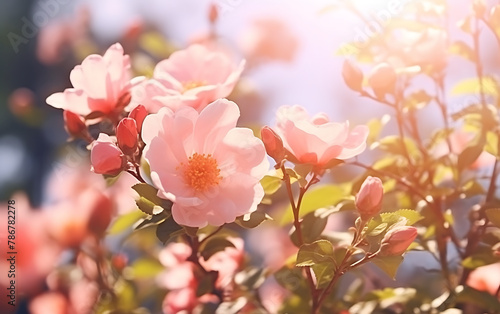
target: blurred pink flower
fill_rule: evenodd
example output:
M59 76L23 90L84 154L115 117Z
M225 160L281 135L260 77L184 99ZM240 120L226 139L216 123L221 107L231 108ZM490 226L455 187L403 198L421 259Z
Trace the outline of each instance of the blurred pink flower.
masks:
M175 314L183 311L187 311L189 313L198 305L198 301L196 295L196 290L188 287L171 291L167 294L163 302L163 314Z
M467 281L467 285L473 288L481 291L485 291L495 296L497 290L500 285L500 263L496 263L477 268L471 272Z
M227 247L224 251L220 251L211 256L207 261L200 259L201 264L205 269L218 272L218 278L216 282L216 286L220 288L224 288L231 284L233 278L235 274L239 268L243 260L244 254L243 247L244 249L244 241L239 238L233 238L231 237L226 239L233 243L235 247Z
M70 79L74 88L69 88L62 92L54 93L46 99L47 103L53 107L71 111L85 117L91 113L100 113L104 115L113 115L123 110L128 103L129 92L131 87L139 83L142 78L135 78L131 80L131 76L129 56L124 54L122 47L118 42L109 48L103 56L95 54L90 55L84 59L81 65L77 65L71 72Z
M259 182L269 168L264 146L260 139L256 138L250 129L236 127L239 111L236 104L223 98L212 103L199 113L191 107L185 107L175 113L168 108L163 108L156 114L149 115L144 121L142 137L146 144L144 155L150 166L152 181L159 190L159 196L173 201L172 214L175 221L183 226L202 227L208 224L217 226L234 221L236 217L254 211L265 194Z
M65 314L70 313L71 309L69 302L63 293L57 292L47 292L37 296L30 301L29 307L30 313L35 314Z
M325 114L319 114L311 118L303 107L295 105L296 106L283 106L278 109L277 114L277 125L276 130L283 140L285 148L289 150L297 159L301 163L307 163L319 166L323 166L333 159L349 159L363 152L366 147L366 140L369 132L368 127L363 125L357 126L350 132L348 122L342 123L330 122L328 118Z
M274 18L261 18L254 21L251 27L244 32L240 37L239 44L245 56L251 64L255 64L264 61L272 61L279 60L288 62L292 61L297 51L299 45L297 36L291 30L285 22Z
M156 113L163 107L168 107L175 111L184 106L190 106L200 111L210 103L217 99L226 97L230 94L237 82L243 70L245 62L241 61L237 67L227 55L219 51L212 51L201 45L196 44L190 46L186 49L174 52L169 58L159 62L155 68L153 78L136 87L133 94L134 102L144 105L149 112Z

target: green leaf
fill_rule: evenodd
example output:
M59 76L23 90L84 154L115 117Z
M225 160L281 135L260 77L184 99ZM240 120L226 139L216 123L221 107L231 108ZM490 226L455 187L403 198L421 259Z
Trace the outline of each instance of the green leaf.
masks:
M385 232L387 230L388 224L383 222L383 223L380 224L375 226L374 228L370 228L368 232L367 231L367 236L374 237L374 236L378 236Z
M236 218L235 223L242 227L249 229L252 229L258 226L262 223L267 220L274 220L269 215L263 212L257 210L251 213L240 216Z
M236 284L240 287L246 290L251 291L256 289L262 285L266 279L265 269L260 268L250 267L236 274L234 278Z
M494 132L490 131L488 131L486 136L486 140L485 151L486 151L494 156L498 157L500 152L499 149L500 142L498 136L499 135Z
M382 217L383 222L388 222L394 221L394 216L405 217L407 220L406 226L410 226L423 219L424 217L418 212L414 210L408 209L401 209L391 213L383 213L379 215Z
M149 258L142 258L135 261L131 266L131 274L134 278L141 279L154 278L165 269L164 267L158 260Z
M279 284L287 290L291 292L296 293L304 292L308 290L307 284L303 276L302 269L294 267L290 268L284 265L281 269L274 273L274 277Z
M296 266L301 267L311 266L317 280L317 288L321 287L328 283L332 279L336 265L334 251L332 244L328 241L324 240L319 240L311 244L305 244L301 246L298 253Z
M492 208L486 210L486 214L491 223L495 225L496 227L500 228L500 208Z
M376 141L379 138L384 126L390 121L390 115L386 114L381 118L376 118L369 121L368 121L367 125L369 129L369 134L367 140L367 144L370 145Z
M155 215L160 213L165 210L171 210L172 202L162 199L157 196L158 190L152 186L148 184L144 183L139 183L132 187L139 195L139 199L136 200L136 203L140 210L147 214L151 215Z
M466 148L462 151L458 157L458 163L457 165L460 170L462 170L468 167L474 163L483 151L484 145L485 144L481 142L477 144Z
M163 243L165 244L167 241L176 236L185 233L185 229L181 226L179 225L170 217L171 218L167 219L158 225L156 231L156 235L159 240Z
M453 87L451 91L451 95L457 96L455 95L474 94L479 94L481 90L480 86L482 85L484 93L489 96L498 97L498 85L495 79L491 77L485 76L481 80L477 77L466 79L461 81Z
M486 193L483 187L480 183L473 179L468 181L463 185L463 192L465 193L466 197L469 197L479 195L483 195Z
M317 209L322 208L333 206L345 198L349 196L349 194L343 186L339 185L325 185L323 186L317 187L308 191L304 197L300 210L300 217L303 217ZM285 225L293 222L293 216L292 207L288 206L280 222L281 225Z
M377 142L372 145L372 149L376 147L382 150L393 154L402 156L406 156L406 151L412 157L416 159L421 157L421 154L414 140L407 137L404 138L403 142L400 137L395 135L391 135L381 139ZM407 148L405 150L404 144Z
M138 230L146 227L159 224L170 217L171 217L171 213L166 211L163 211L163 212L157 215L149 215L138 222L138 224L134 226L134 230ZM144 214L140 211L137 211L142 214Z
M423 108L429 104L432 100L434 98L430 95L424 90L419 90L415 92L414 92L406 97L405 98L404 106L409 109L419 109Z
M146 215L144 213L140 211L135 210L131 212L120 216L115 219L111 226L108 230L108 234L113 235L119 234L120 233L130 228L131 229L134 223L135 223Z
M225 238L221 237L213 237L205 241L200 248L200 252L205 261L207 260L216 253L224 250L229 247L235 247L233 243Z
M297 258L296 266L300 267L311 266L322 263L335 263L334 256L334 250L332 245L329 241L325 240L319 240L309 244L305 244L301 246L298 253Z
M211 271L201 277L199 281L198 286L196 290L196 297L200 297L215 290L215 283L218 277L218 272L216 271Z
M450 53L456 55L457 55L465 59L470 61L474 61L475 59L475 54L473 50L469 45L464 42L460 40L458 40L453 43L450 47Z
M468 269L476 269L476 268L492 264L498 262L498 258L493 255L491 247L488 247L488 250L485 252L480 252L472 255L466 258L462 261L462 266Z
M317 211L307 214L304 218L301 223L301 227L303 238L304 243L311 243L317 240L321 235L327 224L328 216L323 216L321 215L323 211ZM295 245L299 245L298 235L296 230L290 235L292 241Z
M277 192L281 186L283 182L281 177L267 175L262 178L260 182L263 188L266 195L271 195Z
M376 265L390 277L391 277L394 281L396 276L398 268L402 262L404 257L400 256L384 256L382 257L380 256L373 259L372 258L372 262Z
M498 299L492 295L488 293L483 291L479 291L467 286L458 286L455 291L456 295L456 303L472 304L477 306L491 313L500 313L500 303Z

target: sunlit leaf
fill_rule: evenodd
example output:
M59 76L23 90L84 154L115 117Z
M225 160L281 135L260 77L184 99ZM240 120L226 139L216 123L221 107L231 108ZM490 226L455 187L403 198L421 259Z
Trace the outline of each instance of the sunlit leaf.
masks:
M113 235L120 233L128 229L131 229L134 223L135 224L140 219L145 217L145 215L142 211L135 210L131 212L121 216L117 217L108 230L108 234Z
M275 176L266 175L263 178L260 182L263 188L266 195L271 195L278 191L282 184L282 178Z
M142 258L135 261L131 266L131 275L135 278L141 279L152 278L156 276L161 272L165 270L164 265L160 264L158 260L149 258Z
M460 40L458 40L453 43L450 47L450 53L456 55L457 55L465 59L470 61L474 61L475 59L475 55L474 51L469 45L464 42Z
M170 211L173 202L166 200L162 199L157 196L158 190L152 186L148 184L144 183L140 183L131 187L139 194L139 198L135 201L140 210L147 214L152 215L156 215L166 210Z
M399 267L403 260L403 256L384 256L382 257L377 257L371 260L371 261L387 274L390 277L395 280L396 275Z
M500 228L500 208L492 208L486 210L486 214L491 223L495 225L496 227Z
M481 91L481 84L482 86L482 91L487 95L491 96L498 97L498 83L494 78L485 76L481 80L476 77L468 79L463 80L458 83L452 88L451 93L453 95L475 94L479 94Z
M301 227L303 238L304 243L311 243L317 240L321 235L326 226L328 220L328 216L321 216L322 211L317 213L313 212L308 214L304 218L301 223ZM296 229L290 236L292 241L295 245L299 245L299 242Z
M268 215L268 214L258 210L251 213L240 216L236 218L235 223L242 227L249 229L252 229L258 226L262 223L267 220L273 220L271 216Z

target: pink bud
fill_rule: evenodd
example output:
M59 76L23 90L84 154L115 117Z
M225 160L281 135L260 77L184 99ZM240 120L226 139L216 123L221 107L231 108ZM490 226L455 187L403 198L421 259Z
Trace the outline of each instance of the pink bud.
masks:
M274 159L276 163L280 163L284 159L285 155L285 151L283 146L283 142L279 135L275 132L270 128L270 127L266 126L261 129L261 137L265 147L267 154Z
M133 109L129 114L129 118L131 118L135 120L137 125L137 130L140 135L142 128L143 121L148 114L148 113L146 109L143 105L139 105Z
M359 67L358 67L350 60L345 60L343 64L342 71L342 75L345 82L350 89L356 91L362 91L363 73Z
M118 145L121 149L126 155L132 155L136 152L138 145L138 136L137 125L135 120L131 118L123 118L119 123L116 130L117 142L118 140Z
M383 187L382 182L379 178L375 177L368 176L365 180L361 186L359 193L356 195L355 202L356 207L360 215L363 220L367 220L372 217L378 214L382 207L383 192Z
M103 174L110 175L114 176L119 174L123 170L125 165L125 161L124 156L122 152L107 134L100 133L98 139L93 143L91 151L91 157L92 171L99 174Z
M400 226L389 230L384 237L381 242L381 255L400 255L404 253L410 245L415 239L417 235L417 228L410 226Z
M87 228L94 234L99 237L104 236L106 230L111 221L113 213L113 202L106 196L102 194L97 194L91 205L91 214L89 219Z
M368 82L370 86L371 86L377 97L382 98L386 94L394 92L397 76L395 71L393 67L386 63L382 63L373 68L368 78Z
M209 13L208 15L210 23L213 24L217 21L218 17L218 8L216 4L215 3L211 3L209 9Z
M83 118L80 116L72 112L66 110L64 111L63 112L63 116L65 124L65 128L66 130L69 135L75 138L86 138L88 130Z

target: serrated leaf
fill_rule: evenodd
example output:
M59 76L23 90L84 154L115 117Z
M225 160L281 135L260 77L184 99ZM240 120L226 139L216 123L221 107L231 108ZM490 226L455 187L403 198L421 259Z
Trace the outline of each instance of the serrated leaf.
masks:
M414 210L408 209L401 209L394 212L388 213L383 213L379 215L382 217L383 222L391 223L392 222L394 223L395 219L390 216L396 216L403 217L407 219L406 226L410 226L414 224L424 218L420 213Z
M249 229L252 229L258 226L262 223L267 220L273 220L271 216L268 215L268 214L257 210L251 213L240 216L236 218L235 223L242 227Z
M367 236L368 236L372 237L377 236L381 234L387 230L388 224L384 222L376 226L367 232Z
M486 210L486 214L491 223L493 223L496 227L500 228L500 208L491 208Z
M200 248L200 251L201 255L205 261L209 259L211 257L216 253L223 251L227 248L230 247L234 248L235 247L233 243L225 238L221 237L213 237L204 242Z
M131 229L134 224L146 215L142 212L137 210L135 210L131 212L121 216L117 217L108 230L108 234L113 235L115 235L124 231L130 228Z
M311 266L322 263L335 263L334 256L334 250L332 245L329 241L325 240L319 240L309 244L305 244L301 246L298 253L297 258L296 266L300 267Z
M178 235L183 234L185 233L185 229L181 226L179 225L170 217L171 218L167 219L158 225L156 231L156 235L159 240L163 243L165 243L172 238Z
M400 256L384 256L382 257L380 256L373 259L372 258L372 262L376 265L390 277L391 277L394 281L396 276L398 268L402 262L404 257Z

